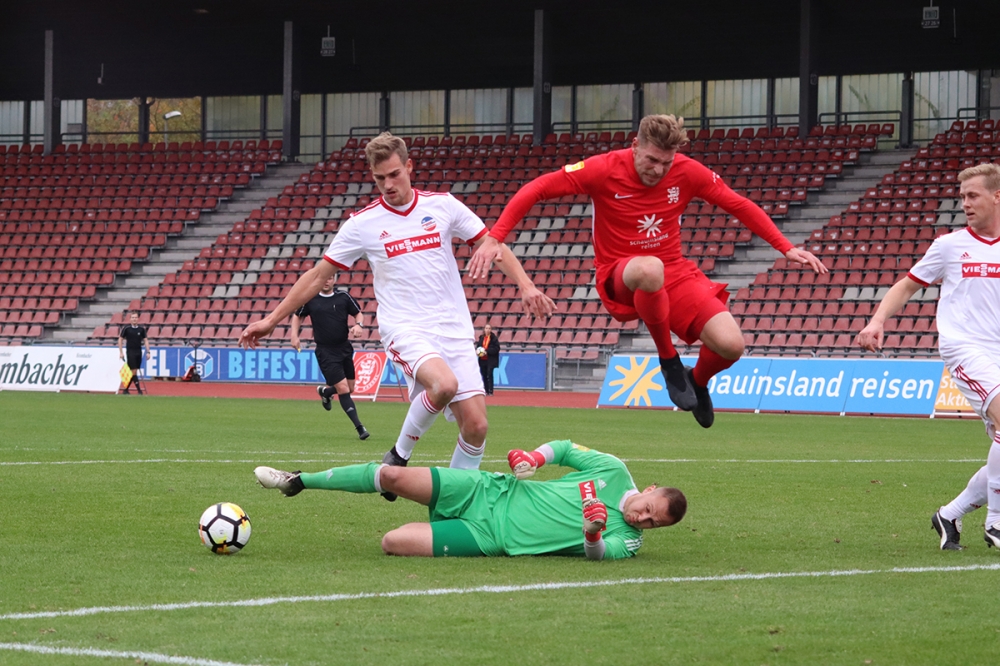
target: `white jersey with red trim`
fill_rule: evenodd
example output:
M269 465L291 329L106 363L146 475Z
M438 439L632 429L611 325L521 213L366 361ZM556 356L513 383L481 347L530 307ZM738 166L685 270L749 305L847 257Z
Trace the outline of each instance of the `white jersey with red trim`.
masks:
M939 333L939 347L944 355L949 349L972 346L988 348L994 350L1000 349L1000 239L986 239L977 235L969 227L937 238L920 261L915 264L907 276L925 286L942 279L941 291L937 311L937 326Z
M382 198L355 214L343 224L323 257L343 271L364 256L370 263L374 277L374 290L378 306L379 332L387 345L398 331L414 328L436 336L474 339L474 330L452 245L453 238L472 243L486 234L487 230L483 222L467 207L450 194L413 190L414 198L407 209L400 211L388 205Z

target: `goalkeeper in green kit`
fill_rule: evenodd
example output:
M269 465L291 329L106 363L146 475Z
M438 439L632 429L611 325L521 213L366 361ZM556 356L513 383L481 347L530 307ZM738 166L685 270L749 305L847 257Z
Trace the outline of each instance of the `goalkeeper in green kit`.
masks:
M673 525L683 518L688 503L680 489L651 486L639 492L625 464L615 456L588 449L567 440L549 442L532 451L512 450L507 458L514 475L461 469L389 466L374 462L335 468L319 473L286 472L268 467L256 467L255 474L263 488L276 488L289 497L305 489L337 490L356 493L391 492L429 507L429 522L406 524L384 535L381 548L389 555L420 556L584 555L590 559L621 559L633 556L642 544L642 530ZM577 470L557 479L542 481L529 480L537 469L548 462Z

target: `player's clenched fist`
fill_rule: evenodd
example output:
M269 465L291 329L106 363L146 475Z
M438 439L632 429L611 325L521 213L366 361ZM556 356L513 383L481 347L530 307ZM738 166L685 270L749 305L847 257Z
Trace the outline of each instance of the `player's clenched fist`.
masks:
M528 452L518 449L509 451L508 456L508 462L517 479L526 479L532 476L538 468L545 464L545 456L537 451Z
M600 499L592 498L584 501L583 507L584 529L590 535L597 534L605 529L608 515L606 506Z

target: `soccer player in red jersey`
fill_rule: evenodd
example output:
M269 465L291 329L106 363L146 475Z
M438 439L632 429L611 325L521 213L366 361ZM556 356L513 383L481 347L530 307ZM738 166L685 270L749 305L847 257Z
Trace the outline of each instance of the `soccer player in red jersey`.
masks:
M698 423L708 428L715 418L707 385L711 377L734 364L744 352L743 334L724 304L728 298L727 285L711 282L692 261L682 257L679 217L695 196L726 210L790 261L809 266L819 274L828 270L812 253L794 247L757 205L732 191L715 172L676 151L688 140L682 120L670 115L652 115L644 117L631 147L592 157L541 176L523 186L514 196L469 263L469 274L474 278L485 277L491 263L499 258L502 241L536 202L573 194L588 194L593 202L593 244L595 252L596 288L606 309L619 321L642 319L653 338L671 399L681 410L692 411ZM703 343L695 368L684 367L671 340L671 330L688 344L700 339Z

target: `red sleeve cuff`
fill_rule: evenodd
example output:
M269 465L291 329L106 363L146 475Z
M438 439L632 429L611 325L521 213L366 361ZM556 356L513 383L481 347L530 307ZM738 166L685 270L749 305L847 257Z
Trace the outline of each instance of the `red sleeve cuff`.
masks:
M474 237L466 241L468 245L472 245L481 238L488 234L488 229L484 228Z
M926 287L930 285L930 283L926 282L915 276L912 272L908 272L906 277L921 285L922 287Z
M340 270L345 271L350 270L350 268L333 260L324 254L323 259L336 267Z

